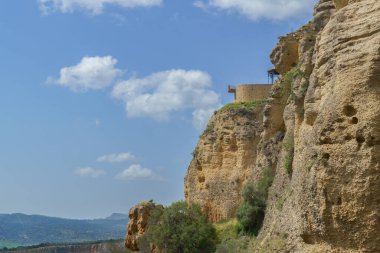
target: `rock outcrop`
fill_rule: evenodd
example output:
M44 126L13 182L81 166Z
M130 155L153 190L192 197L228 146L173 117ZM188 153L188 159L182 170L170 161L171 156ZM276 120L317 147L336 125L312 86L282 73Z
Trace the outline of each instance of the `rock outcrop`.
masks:
M143 202L131 208L128 215L129 215L130 220L127 227L127 234L125 240L125 247L133 251L139 252L139 242L141 238L147 230L149 226L149 218L152 211L157 208L162 208L162 205L157 205L152 202ZM155 247L150 247L152 248L152 252L156 253Z
M185 197L187 202L199 204L210 221L215 222L225 219L234 217L237 208L241 200L240 194L243 186L248 182L256 178L253 172L256 159L256 152L262 130L262 116L263 105L259 103L255 108L249 108L236 106L229 109L224 108L215 113L209 123L207 128L200 138L199 142L194 152L194 157L188 169L185 181Z

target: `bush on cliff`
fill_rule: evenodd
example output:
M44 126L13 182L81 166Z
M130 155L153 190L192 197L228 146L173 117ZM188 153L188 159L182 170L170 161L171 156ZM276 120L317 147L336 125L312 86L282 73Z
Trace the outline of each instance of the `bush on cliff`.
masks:
M207 220L203 215L199 206L195 205L187 206L186 202L180 201L182 202L175 202L170 206L160 211L156 211L151 214L149 228L143 239L153 244L165 253L187 253L202 252L206 253L215 251L217 240L217 236L215 228Z
M268 190L271 185L273 181L273 174L270 169L266 169L263 174L256 187L251 184L247 184L244 188L242 193L243 199L243 203L239 207L236 214L237 219L239 223L238 229L245 233L258 235L257 234L262 225L265 215L266 201L268 194Z
M245 102L234 102L226 105L217 111L217 112L221 112L233 110L238 110L247 109L249 110L254 108L264 103L266 101L262 100L253 100L255 101Z

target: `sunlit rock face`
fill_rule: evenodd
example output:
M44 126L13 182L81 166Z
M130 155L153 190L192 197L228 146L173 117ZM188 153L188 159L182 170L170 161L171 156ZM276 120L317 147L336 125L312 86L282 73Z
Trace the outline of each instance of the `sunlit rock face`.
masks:
M212 222L233 217L241 199L242 186L249 182L255 184L264 170L269 168L275 172L274 182L269 190L265 219L255 245L257 252L334 252L338 253L380 252L380 49L380 0L320 0L315 8L313 20L298 30L281 38L271 55L271 59L276 69L280 74L263 106L249 112L227 111L216 113L199 141L185 179L185 196L188 203L198 203Z
M290 91L284 99L279 92L272 95L269 101L286 101L282 112L284 125L284 144L279 153L275 179L269 195L267 212L263 228L259 236L262 247L279 238L286 242L288 250L292 252L380 252L380 166L380 1L374 0L329 1L321 0L316 7L314 20L294 33L282 38L272 54L273 64L283 72L290 69L281 75L274 88L290 87ZM285 144L290 141L294 146L291 174L286 173L285 161L289 154ZM264 131L267 140L273 139L277 130L281 131L280 127L272 130L264 123ZM294 59L293 49L294 37L298 42L298 59ZM268 119L272 108L267 103ZM281 114L281 107L277 106L277 115ZM258 157L265 157L265 154L258 153Z
M193 153L194 157L189 166L185 180L185 198L188 203L195 203L200 205L203 211L210 221L215 222L234 217L241 200L241 192L244 185L248 182L255 180L252 172L256 161L256 152L262 130L262 115L263 105L258 105L253 109L239 108L217 111L210 121L207 128L200 138L198 144Z

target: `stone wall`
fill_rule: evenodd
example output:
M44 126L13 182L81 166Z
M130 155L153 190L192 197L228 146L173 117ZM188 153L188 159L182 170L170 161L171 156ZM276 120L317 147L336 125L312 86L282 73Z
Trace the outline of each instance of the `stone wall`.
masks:
M235 102L248 102L256 100L261 100L265 99L269 96L271 88L271 85L263 84L243 84L236 87L236 98Z

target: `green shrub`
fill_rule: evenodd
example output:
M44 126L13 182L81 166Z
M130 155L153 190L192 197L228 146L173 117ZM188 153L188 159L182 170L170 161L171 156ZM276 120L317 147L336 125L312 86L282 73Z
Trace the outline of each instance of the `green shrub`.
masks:
M262 225L265 214L266 202L268 195L268 191L273 181L274 176L272 171L270 169L266 169L263 174L256 187L251 184L246 185L243 190L242 195L244 201L239 207L236 214L237 219L240 225L240 229L238 226L239 233L257 234Z
M261 227L263 219L264 219L265 211L265 205L260 204L261 200L259 198L257 203L252 204L247 202L243 202L241 206L238 208L237 213L236 215L239 222L242 226L243 228L243 232L246 232L256 234Z
M217 222L219 223L214 224L215 229L216 229L219 241L222 242L227 241L232 239L236 239L238 238L238 234L237 225L238 224L236 219L232 219L230 220L224 220Z
M253 100L255 101L245 102L234 102L226 105L220 109L219 110L218 112L221 112L231 110L248 109L252 109L259 105L263 104L264 102L264 100Z
M146 240L162 249L166 253L187 253L202 252L206 253L215 251L216 247L217 237L215 228L207 220L203 215L199 206L195 205L187 206L185 202L181 201L182 202L175 202L170 206L164 209L158 210L154 210L151 215L148 232L144 236Z
M294 67L286 73L284 74L284 78L285 82L286 82L291 84L296 78L303 77L305 76L304 72L300 69L296 67Z
M280 212L283 208L283 204L284 205L286 199L285 196L281 196L277 198L276 205L276 207Z
M283 98L283 102L287 102L289 98L294 101L296 100L296 95L293 90L294 88L294 83L296 79L303 78L305 77L305 73L299 68L298 67L294 67L283 75L283 79L284 81L281 87L281 94ZM306 93L307 89L307 87L302 87L302 91L301 92L303 97Z
M208 124L206 128L200 137L203 137L201 136L206 135L213 132L214 130L214 124L215 123L212 122L208 123Z
M191 154L194 159L198 154L198 146L196 146L192 152Z
M283 148L285 149L286 153L284 164L285 169L289 176L291 176L293 172L293 168L294 152L294 142L293 140L289 140L285 142L284 141Z
M215 253L240 253L247 252L248 244L249 246L250 237L248 237L244 236L237 239L235 239L229 240L224 242L219 245L218 246Z
M269 188L272 184L274 179L274 173L271 169L267 168L268 169L265 169L261 178L258 183L257 189L258 187L258 192L262 195L266 201L267 197Z

